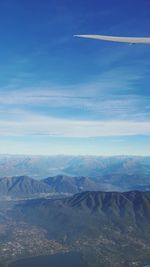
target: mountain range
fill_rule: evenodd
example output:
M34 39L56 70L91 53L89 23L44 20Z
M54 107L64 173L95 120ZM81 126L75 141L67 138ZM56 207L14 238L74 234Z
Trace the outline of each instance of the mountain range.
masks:
M90 178L90 183L94 183L90 187L92 190L95 182L99 190L108 191L119 191L144 190L149 187L150 183L150 157L126 156L114 156L110 157L90 156L42 156L6 155L0 155L0 177L17 176L28 176L33 178L37 180L42 180L47 177L51 177L58 176L61 174L65 177L83 177ZM77 188L76 190L72 189L74 193L81 192ZM53 187L52 183L57 183L53 181L50 185ZM89 188L87 187L84 189L88 190ZM80 184L79 187L83 187Z
M58 175L53 177L49 177L45 179L39 180L34 179L27 176L18 176L6 177L0 178L0 199L5 198L12 199L34 198L55 196L56 195L74 194L85 191L111 191L108 183L102 183L97 180L90 178L81 176L75 177L63 175ZM141 185L143 184L138 183L131 187L131 189L142 191L148 191L150 188L150 184ZM131 184L129 177L124 177L122 183L126 183ZM116 186L111 186L111 190L113 187L113 191L118 191ZM113 177L115 182L116 177ZM130 190L125 190L128 191Z
M53 177L49 177L45 179L39 181L34 179L27 176L20 176L6 177L0 178L0 198L6 198L10 199L12 198L16 199L42 197L50 196L57 194L74 194L82 191L91 190L99 190L100 188L99 184L85 177L72 177L60 175Z

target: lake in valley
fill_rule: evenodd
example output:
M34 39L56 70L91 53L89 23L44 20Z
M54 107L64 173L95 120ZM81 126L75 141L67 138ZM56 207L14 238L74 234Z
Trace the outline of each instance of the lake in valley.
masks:
M87 263L84 261L80 253L74 252L70 252L68 253L61 253L53 255L44 256L40 256L26 259L22 259L12 263L12 264L9 265L9 267L48 267L88 267Z

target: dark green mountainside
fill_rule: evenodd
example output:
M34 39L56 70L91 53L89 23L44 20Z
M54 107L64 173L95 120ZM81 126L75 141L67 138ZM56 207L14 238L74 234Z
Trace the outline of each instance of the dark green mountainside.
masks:
M13 212L18 216L25 216L24 218L31 222L35 220L36 223L43 225L48 228L50 234L58 235L62 236L64 234L64 230L55 233L55 229L58 222L60 230L63 226L63 228L67 228L71 234L70 238L76 237L71 233L76 230L72 227L76 228L76 221L78 226L84 225L84 227L78 228L79 235L83 232L87 230L87 228L93 229L97 229L99 232L104 230L102 226L111 226L117 229L124 230L124 232L128 232L130 227L131 233L137 231L143 235L144 235L145 230L147 234L146 225L149 229L150 225L150 192L139 192L137 191L121 193L113 192L93 192L87 191L73 196L65 199L48 200L44 199L31 200L23 202L15 207ZM54 225L50 223L55 221ZM57 218L56 222L55 220L56 216ZM86 217L89 220L85 220ZM93 220L91 225L91 220ZM95 217L97 218L95 221Z
M112 261L112 266L139 266L139 267L150 262L150 192L139 192L135 191L123 193L111 192L91 192L87 191L65 199L50 200L42 199L26 201L17 204L13 210L8 213L13 219L17 218L18 221L24 221L30 225L35 225L47 231L49 239L56 240L64 245L69 247L69 249L81 251L84 256L92 267L109 266L108 262Z

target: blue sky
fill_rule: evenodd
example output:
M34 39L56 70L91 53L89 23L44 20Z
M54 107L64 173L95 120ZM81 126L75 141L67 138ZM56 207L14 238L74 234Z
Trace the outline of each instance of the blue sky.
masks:
M132 45L93 40L74 38L73 34L101 34L105 35L150 37L149 27L150 23L150 2L146 0L132 0L128 1L110 0L77 1L67 0L40 0L35 1L23 0L0 0L0 34L1 38L0 49L0 153L23 154L81 154L114 155L119 154L150 155L150 45Z

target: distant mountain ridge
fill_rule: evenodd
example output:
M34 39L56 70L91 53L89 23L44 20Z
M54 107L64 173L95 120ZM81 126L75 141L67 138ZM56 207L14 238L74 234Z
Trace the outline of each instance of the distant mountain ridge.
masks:
M64 175L58 175L53 177L49 177L45 179L40 180L36 180L27 176L18 176L6 177L0 178L0 198L19 198L17 199L25 198L46 197L51 196L57 194L74 194L79 193L85 191L118 191L117 185L116 187L109 186L105 181L105 184L99 182L99 181L86 177L81 176L77 177L68 176ZM134 185L135 190L142 191L147 191L150 189L150 185ZM128 177L126 177L126 182L127 180L130 185L130 181ZM114 177L114 181L115 179L117 177ZM125 191L130 191L129 189Z
M39 181L34 179L27 176L23 176L7 177L0 178L0 197L25 198L29 198L42 196L50 194L73 194L88 190L99 190L100 186L95 182L85 177L72 177L61 175L57 175L59 176L51 177L47 178Z
M32 197L41 193L48 193L49 191L49 187L45 184L39 181L38 181L26 176L18 176L14 177L6 177L0 178L0 196L3 197L12 197L17 198Z
M15 155L0 155L0 172L1 176L17 176L21 174L32 177L41 179L45 177L51 176L55 176L61 173L62 174L74 176L94 177L99 177L104 175L117 174L126 174L130 175L145 174L150 174L150 156L145 157L135 156L110 156L106 157L100 156L66 156L62 155L54 156L49 156Z
M56 175L58 176L50 177L49 177L43 180L44 183L48 184L53 192L62 193L72 193L74 194L82 191L91 190L98 190L100 189L100 185L91 179L86 177L81 176L77 177L73 177L64 175Z
M56 156L34 156L0 155L0 173L1 177L8 176L28 176L38 180L43 179L47 177L53 177L61 174L65 176L74 177L88 177L95 182L97 181L101 187L105 191L120 191L135 190L137 186L142 187L150 185L150 157L126 156L112 156L108 157L96 156L62 156L64 155Z

